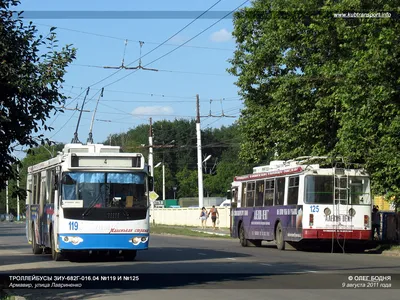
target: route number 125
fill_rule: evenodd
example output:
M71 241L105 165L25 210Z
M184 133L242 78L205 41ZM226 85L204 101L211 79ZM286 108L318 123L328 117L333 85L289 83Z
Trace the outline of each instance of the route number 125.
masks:
M311 212L315 213L319 212L319 206L317 205L312 205L311 207L310 205Z

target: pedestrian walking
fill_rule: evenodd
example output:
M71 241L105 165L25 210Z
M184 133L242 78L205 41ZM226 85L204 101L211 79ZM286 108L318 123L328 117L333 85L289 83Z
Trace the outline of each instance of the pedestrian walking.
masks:
M207 211L205 207L202 207L200 214L201 224L202 228L205 229L206 227L207 215Z
M213 230L216 230L216 221L218 217L219 219L219 214L217 209L214 204L208 214L208 217L211 213L211 217L213 225Z

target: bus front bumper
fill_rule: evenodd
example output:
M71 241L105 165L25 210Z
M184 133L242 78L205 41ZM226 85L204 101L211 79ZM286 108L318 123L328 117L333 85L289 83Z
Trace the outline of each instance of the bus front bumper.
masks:
M59 248L61 250L90 250L94 249L103 250L143 250L148 249L149 239L149 234L117 234L113 235L107 234L72 234L68 233L66 234L58 234Z

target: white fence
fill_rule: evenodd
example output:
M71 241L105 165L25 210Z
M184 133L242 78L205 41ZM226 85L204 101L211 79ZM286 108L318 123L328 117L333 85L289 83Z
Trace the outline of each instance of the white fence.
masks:
M151 224L167 225L188 226L201 226L201 222L200 217L201 210L198 208L155 208L151 209L150 218ZM217 207L219 215L219 222L218 227L223 228L230 228L230 207ZM212 226L211 216L207 220L207 226ZM211 208L206 208L208 212Z

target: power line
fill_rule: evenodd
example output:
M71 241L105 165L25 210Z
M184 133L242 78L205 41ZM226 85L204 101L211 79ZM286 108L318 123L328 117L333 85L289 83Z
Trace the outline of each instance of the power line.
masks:
M249 1L250 0L247 0L243 2L243 3L227 14L225 15L217 21L212 24L190 39L172 50L154 60L144 66L146 67L161 59L177 50L183 46L199 36L203 33L217 24ZM135 71L134 71L111 83L104 86L105 87L107 87L118 82L135 73L137 72ZM112 76L110 76L106 78L107 79ZM103 80L99 82L101 82L105 80L106 79ZM121 70L116 71L118 72L119 71ZM94 84L95 85L98 83Z
M112 102L131 103L149 103L149 100L132 100L112 99L102 99L102 102ZM194 101L188 100L169 100L165 99L167 100L151 100L151 103L160 103L164 104L175 103L191 103ZM234 99L230 100L223 100L226 101L233 102L242 101L241 99ZM207 100L203 100L199 102L207 102ZM79 97L79 99L82 99L82 97Z
M141 41L124 38L117 37L101 34L89 32L78 30L50 25L38 23L35 23L35 25L43 26L48 27L55 27L58 29L74 32L90 35L102 37L112 39L123 41L134 42L139 42ZM213 50L230 51L234 51L234 49L222 48L215 47L199 46L190 45L186 45L182 47L193 48L202 49ZM150 44L164 46L177 46L177 44L172 44L156 42L146 41L145 40L146 44Z
M142 56L142 58L153 52L159 48L170 40L181 32L188 27L206 13L220 2L223 0L218 0L218 1L192 21L177 32L172 36L156 47ZM91 85L90 87L94 86L106 80L121 71L121 69L111 74L105 78ZM131 65L140 59L137 59L131 63L126 66L129 66ZM137 72L138 71L134 71L133 73Z
M166 98L185 99L192 100L188 102L192 102L197 97L193 96L169 95L154 93L134 92L130 91L112 90L107 90L108 93L118 93L127 94L138 95L156 97ZM243 99L239 96L230 96L228 97L222 97L224 101L238 100L242 101ZM65 84L64 86L72 87L75 88L82 89L85 87L74 86ZM102 89L91 88L91 90L100 90ZM201 100L199 101L204 102L209 101L207 100ZM70 93L77 95L77 93L71 92ZM106 100L101 100L104 101Z
M182 74L191 74L195 75L214 76L231 76L233 75L227 74L221 74L209 73L193 72L187 71L171 70L167 70L159 69L156 71L161 72L175 73ZM71 64L71 66L84 67L95 68L99 68L103 69L105 67L101 66L94 65L78 64ZM124 67L125 69L125 66L119 66L122 68Z

